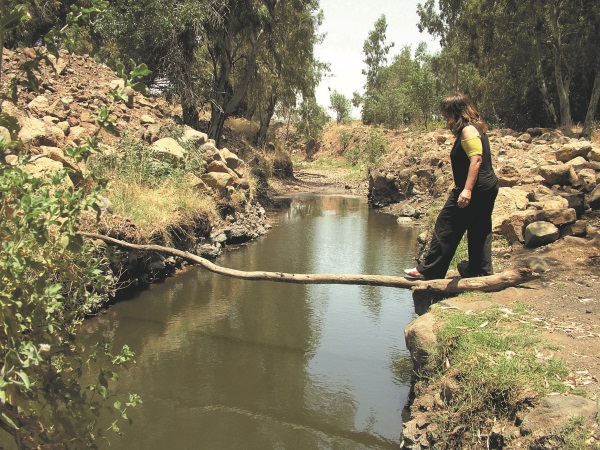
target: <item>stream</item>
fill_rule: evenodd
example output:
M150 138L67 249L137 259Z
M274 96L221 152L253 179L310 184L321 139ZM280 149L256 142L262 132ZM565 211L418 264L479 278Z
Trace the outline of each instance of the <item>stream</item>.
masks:
M380 287L333 285L300 285L262 281L244 281L217 275L195 266L124 301L84 324L80 337L88 345L100 339L109 339L117 348L127 343L136 354L136 363L120 375L117 393L136 392L144 403L128 413L134 424L121 427L125 437L111 437L110 445L100 442L101 448L122 449L397 449L400 441L403 408L407 405L411 382L412 365L404 340L404 328L415 316L410 290ZM370 209L363 197L295 195L289 209L271 214L273 229L261 239L225 253L217 260L218 265L243 270L282 271L292 273L353 273L399 275L404 268L414 265L414 249L418 228L398 225L393 217Z

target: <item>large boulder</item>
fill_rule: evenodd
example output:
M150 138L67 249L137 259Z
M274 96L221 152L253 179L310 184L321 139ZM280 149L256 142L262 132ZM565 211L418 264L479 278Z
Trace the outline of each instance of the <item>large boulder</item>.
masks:
M202 175L201 180L208 186L212 188L222 197L228 197L228 187L233 186L234 179L231 175L227 173L217 172L210 172Z
M528 192L519 188L501 187L496 200L492 220L492 225L495 232L499 231L502 224L505 219L516 211L524 210L527 206L529 202L528 197Z
M207 143L208 139L207 134L196 130L186 125L183 136L180 138L181 142L192 145L196 148L200 147Z
M409 323L405 328L405 336L406 346L410 353L414 366L414 370L417 371L425 366L430 353L435 347L437 343L436 326L436 320L433 314L428 313L421 316Z
M539 168L539 172L546 182L551 185L565 185L570 183L570 178L572 167L568 165L564 164L558 164L554 165L544 165Z
M592 148L591 142L587 141L575 141L577 142L572 142L565 145L563 147L556 151L555 155L557 161L566 162L580 156L582 157L586 157Z
M549 222L542 221L538 221L527 225L524 236L525 240L525 247L537 247L549 244L557 240L560 235L558 228Z
M590 208L594 210L596 210L600 209L600 184L598 184L589 195L587 198L587 202Z

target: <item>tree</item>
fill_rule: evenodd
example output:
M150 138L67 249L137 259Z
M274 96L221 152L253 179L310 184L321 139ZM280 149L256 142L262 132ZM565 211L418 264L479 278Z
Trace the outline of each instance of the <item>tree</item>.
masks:
M351 101L342 94L335 90L330 94L330 108L335 111L336 117L336 121L338 124L342 122L346 121L350 118L351 110Z
M322 21L322 13L318 11L318 3L314 0L298 0L290 2L278 2L274 10L273 30L258 57L258 68L247 94L247 102L252 113L249 118L255 118L259 123L259 129L256 138L256 143L264 143L271 120L277 107L289 110L295 107L299 97L307 98L314 97L314 91L328 65L318 62L314 55L314 46L322 40L322 36L316 32Z
M570 127L574 120L581 119L595 112L600 84L595 83L598 71L597 60L598 50L597 40L599 15L597 2L590 0L576 0L572 3L561 0L537 0L525 3L511 0L497 2L490 0L457 2L449 0L441 0L436 8L433 0L427 0L424 5L419 5L420 28L440 37L444 49L453 48L455 55L460 55L460 61L473 64L486 82L486 87L482 91L482 97L504 92L507 96L506 106L498 105L504 100L497 101L494 110L499 106L508 122L517 122L537 117L536 109L546 111L546 121L557 125ZM511 116L511 109L516 112L526 110L521 118ZM573 80L579 80L576 93L572 92ZM530 86L537 86L537 96L531 92ZM558 98L558 113L553 103ZM483 108L492 109L490 103Z
M362 61L368 66L362 72L366 77L365 92L362 98L363 102L362 119L363 123L367 124L376 122L377 112L375 105L375 98L380 90L381 84L380 73L382 68L387 61L387 56L394 43L386 44L387 21L384 14L374 23L374 29L370 31L368 36L363 45L363 52L366 58Z
M313 154L318 150L320 139L321 141L322 130L329 120L329 117L324 108L317 103L314 98L304 99L297 110L297 120L295 124L297 132L305 141L306 153L308 159L312 158Z
M213 28L222 22L222 15L225 8L225 0L151 0L141 3L135 0L112 0L105 15L100 19L94 35L99 54L110 66L115 67L117 62L132 59L136 61L144 61L152 72L154 80L165 80L166 92L167 96L173 96L181 102L184 123L194 128L199 129L199 113L202 105L209 96L210 86L208 82L211 72L206 70L198 56L199 49L207 39L207 29Z

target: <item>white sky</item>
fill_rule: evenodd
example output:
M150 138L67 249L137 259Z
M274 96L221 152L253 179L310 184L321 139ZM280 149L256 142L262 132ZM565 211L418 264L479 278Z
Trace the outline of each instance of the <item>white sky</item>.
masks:
M328 87L341 93L350 99L354 91L363 92L365 78L361 72L366 66L363 62L363 45L378 18L384 13L387 21L386 43L395 42L388 55L388 64L394 55L399 53L404 45L410 45L414 51L420 41L426 41L430 53L440 51L439 43L426 33L419 33L417 26L419 20L417 12L417 3L424 3L424 0L320 0L320 6L324 14L324 19L319 31L326 34L324 42L315 48L317 59L330 64L331 74L322 80L316 92L317 101L321 106L329 107L329 94ZM358 111L354 111L353 116L359 117Z

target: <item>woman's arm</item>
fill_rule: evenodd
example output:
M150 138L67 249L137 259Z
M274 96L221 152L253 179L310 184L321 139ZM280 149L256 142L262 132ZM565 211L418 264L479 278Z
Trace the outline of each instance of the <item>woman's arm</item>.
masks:
M467 178L464 189L459 196L457 203L460 208L466 207L470 203L472 191L478 176L479 170L482 163L482 154L481 152L469 156L470 162ZM473 126L471 125L464 128L461 134L461 140L465 141L471 139L480 137L478 130ZM481 143L479 140L479 146Z

